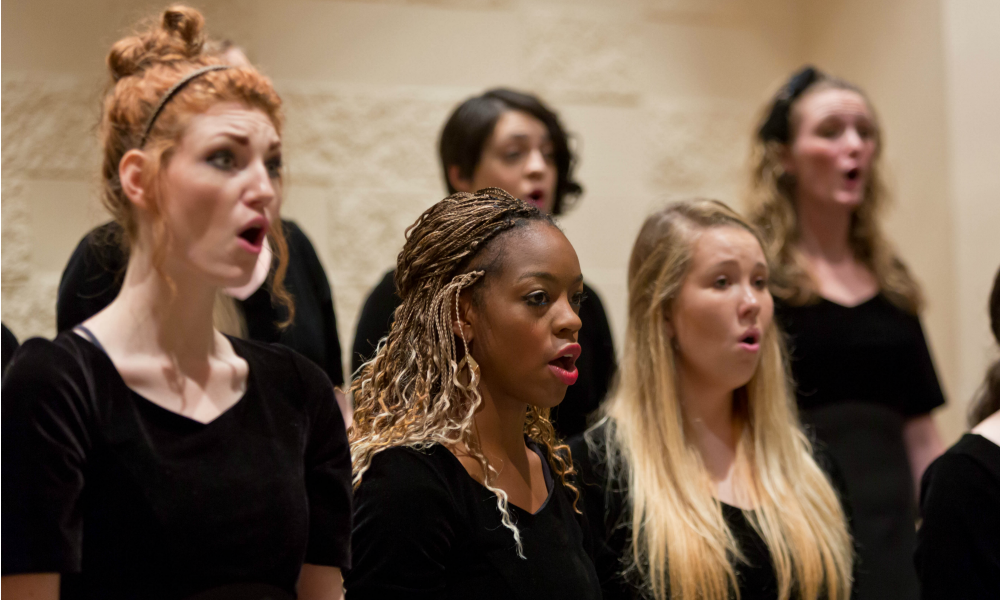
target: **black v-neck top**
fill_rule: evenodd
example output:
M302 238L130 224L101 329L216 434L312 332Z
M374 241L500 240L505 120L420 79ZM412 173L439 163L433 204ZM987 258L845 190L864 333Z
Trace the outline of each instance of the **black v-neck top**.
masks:
M604 600L645 600L651 597L644 588L640 574L628 570L627 554L630 550L632 536L626 484L618 478L611 479L606 465L602 459L606 454L605 444L607 423L603 423L593 430L590 436L578 436L569 441L574 464L577 470L587 521L592 530L595 565L601 585ZM778 585L771 554L763 538L753 527L748 517L750 511L720 502L722 515L746 560L734 564L741 600L778 600ZM840 499L850 526L851 510L838 468L820 447L816 447L815 458L822 469L826 472Z
M854 510L854 531L860 556L856 586L861 600L914 599L920 594L912 559L916 543L915 522L917 514L912 473L903 436L906 419L926 414L945 402L919 318L900 308L881 294L850 308L825 299L800 307L775 299L775 319L788 336L789 356L802 422L817 439L823 442L843 473Z
M443 446L435 445L425 451L398 447L376 453L357 490L353 539L353 564L344 581L347 597L353 600L373 598L448 599L597 600L602 596L589 552L583 515L574 513L572 492L553 480L541 451L549 494L541 508L534 514L508 503L509 510L520 531L525 559L517 557L512 532L502 525L495 495L471 478L459 460Z
M959 598L966 600L995 600L1000 598L1000 446L985 437L971 433L965 435L953 446L929 466L923 477L921 489L922 524L919 531L915 561L922 586L921 597L925 600L941 600Z
M226 585L253 583L293 596L302 563L349 567L351 516L350 455L342 418L330 381L318 366L287 348L230 338L233 348L250 366L243 398L207 425L163 408L128 388L108 356L90 342L68 331L52 341L33 338L20 347L2 384L2 574L54 572L62 574L62 598L127 599L175 599Z

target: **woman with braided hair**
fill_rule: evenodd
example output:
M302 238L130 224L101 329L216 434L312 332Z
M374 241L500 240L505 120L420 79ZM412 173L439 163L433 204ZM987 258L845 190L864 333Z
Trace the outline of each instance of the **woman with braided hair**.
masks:
M108 306L54 340L29 339L16 354L3 381L2 459L3 493L3 594L5 598L133 600L146 599L332 600L343 596L340 568L349 566L351 519L350 455L342 418L330 380L318 366L287 348L225 336L213 327L214 303L220 289L245 286L253 279L266 236L277 260L267 288L292 319L295 312L283 285L288 251L279 221L282 195L281 102L268 79L251 67L232 67L202 53L204 18L194 9L175 5L143 31L115 43L107 59L113 82L105 99L102 120L104 202L124 232L130 251L121 290Z
M579 307L583 299L583 279L574 249L547 215L497 188L471 193L457 193L432 206L411 226L397 263L396 282L402 301L390 334L351 386L356 408L350 433L356 501L352 547L353 565L344 582L349 598L599 598L601 594L576 504L579 494L569 478L574 473L567 447L558 444L548 416L577 377Z

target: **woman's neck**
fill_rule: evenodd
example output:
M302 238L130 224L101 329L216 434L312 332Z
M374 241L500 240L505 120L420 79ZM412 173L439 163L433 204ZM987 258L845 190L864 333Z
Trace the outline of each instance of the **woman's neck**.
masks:
M132 354L168 354L182 365L188 361L201 362L214 353L216 341L213 319L213 312L217 288L195 277L171 274L171 283L153 267L149 253L137 246L131 254L121 291L110 306L92 319L94 325L102 330L101 340L104 345Z
M525 454L524 427L527 409L526 403L492 394L487 386L480 384L479 388L482 398L482 403L474 418L475 429L482 450L491 461L496 458L506 461L521 459Z
M732 390L723 389L694 377L686 376L681 372L678 387L686 429L699 453L713 481L721 483L729 480L736 457L740 430L740 424L734 415Z
M798 247L811 259L834 263L854 260L853 250L850 244L850 228L852 216L852 209L818 201L797 202L797 211L800 233Z

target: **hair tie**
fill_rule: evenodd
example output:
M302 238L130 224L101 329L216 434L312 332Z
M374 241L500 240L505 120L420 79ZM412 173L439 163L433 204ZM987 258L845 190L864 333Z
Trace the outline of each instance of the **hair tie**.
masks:
M824 77L822 73L813 67L807 65L791 76L787 83L779 91L775 99L770 112L758 132L758 137L764 141L777 141L783 143L788 143L790 135L789 118L791 105L799 97L814 83Z
M152 114L145 128L138 147L143 147L159 115L167 103L190 82L203 74L213 71L229 69L230 65L210 65L196 70L190 73L173 85L162 97Z

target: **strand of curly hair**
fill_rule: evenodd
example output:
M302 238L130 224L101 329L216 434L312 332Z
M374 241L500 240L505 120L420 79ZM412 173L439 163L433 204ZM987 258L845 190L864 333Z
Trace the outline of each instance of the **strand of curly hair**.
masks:
M509 513L507 493L493 485L498 472L485 457L473 427L474 417L481 404L478 374L468 361L459 359L458 343L452 325L456 318L460 293L482 284L492 268L472 269L474 259L506 232L529 221L553 222L537 209L494 187L473 194L455 193L424 212L406 232L406 242L397 260L396 289L402 300L387 338L383 339L374 358L361 367L350 389L355 406L353 425L349 433L352 456L353 485L357 488L376 453L396 446L424 450L436 444L462 449L478 462L486 479L481 483L497 497L503 525L512 532L519 557L524 558L520 534ZM579 498L579 492L569 479L575 472L568 447L558 439L549 419L549 410L531 406L527 412L523 431L529 438L545 448L551 468L561 483ZM462 357L469 355L464 336L461 340Z

